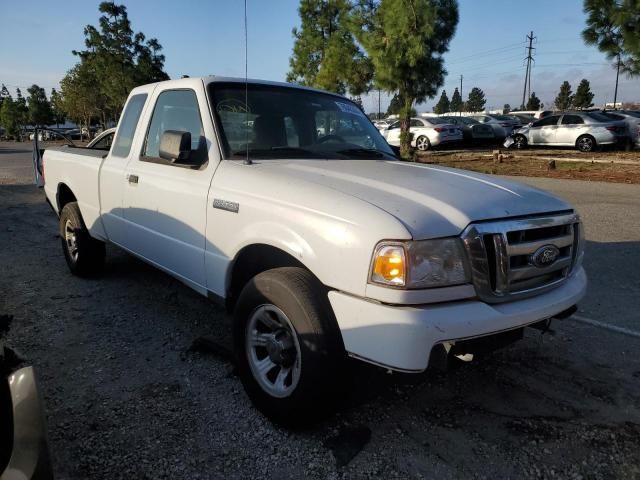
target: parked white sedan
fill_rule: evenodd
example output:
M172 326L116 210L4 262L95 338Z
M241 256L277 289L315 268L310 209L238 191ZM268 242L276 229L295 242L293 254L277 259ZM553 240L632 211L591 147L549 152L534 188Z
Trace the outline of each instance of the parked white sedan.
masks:
M462 141L463 137L462 130L440 118L436 117L426 119L424 118L412 118L410 121L410 131L413 135L411 145L421 151L425 151L431 148L442 144ZM382 133L390 145L400 146L400 121L396 121L385 130Z

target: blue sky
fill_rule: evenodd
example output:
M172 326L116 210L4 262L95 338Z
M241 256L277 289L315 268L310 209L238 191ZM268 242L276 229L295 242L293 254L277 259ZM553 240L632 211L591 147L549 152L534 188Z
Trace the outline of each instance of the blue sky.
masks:
M562 80L569 80L575 90L581 78L589 78L598 103L612 101L615 73L597 49L585 46L579 35L585 24L581 0L537 0L533 2L510 0L460 0L460 22L444 63L449 73L444 86L450 96L463 74L463 97L473 85L482 88L487 96L487 107L501 107L505 102L515 106L521 102L524 77L525 35L532 30L537 38L532 88L546 105L552 102ZM239 0L181 1L156 0L152 1L131 0L126 3L134 31L142 31L149 37L157 37L164 48L167 72L172 77L214 74L240 76L244 75L243 2ZM97 24L99 1L73 0L58 2L39 0L18 3L0 0L0 82L7 84L13 93L15 86L26 87L35 83L47 88L56 87L64 74L76 61L70 50L83 48L83 27L88 24ZM299 24L296 0L248 0L249 50L249 77L284 81L293 44L291 29ZM619 89L619 99L626 101L640 100L640 78L631 79L622 77ZM377 95L364 98L366 111L377 109ZM437 98L420 106L418 110L430 110ZM385 109L389 96L382 93L382 104Z

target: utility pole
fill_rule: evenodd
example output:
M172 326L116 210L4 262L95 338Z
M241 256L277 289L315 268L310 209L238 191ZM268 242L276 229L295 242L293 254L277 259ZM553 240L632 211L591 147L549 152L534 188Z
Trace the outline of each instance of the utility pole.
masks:
M462 111L463 107L463 103L462 90L463 80L463 76L461 73L460 78L460 92L459 90L460 95L460 99L461 99L459 116L461 116Z
M522 102L522 109L526 108L525 99L530 97L531 93L531 89L530 85L531 81L531 64L534 60L532 55L532 51L536 49L532 46L534 39L537 39L533 35L533 30L526 38L529 40L529 44L527 48L529 54L525 58L527 65L524 84ZM529 97L527 97L527 86L529 90Z
M614 95L614 100L613 109L615 110L617 109L616 105L617 101L618 85L619 75L621 60L620 58L620 54L618 54L617 59L617 68L616 81Z
M377 120L380 120L381 118L381 91L382 90L378 89L378 111Z

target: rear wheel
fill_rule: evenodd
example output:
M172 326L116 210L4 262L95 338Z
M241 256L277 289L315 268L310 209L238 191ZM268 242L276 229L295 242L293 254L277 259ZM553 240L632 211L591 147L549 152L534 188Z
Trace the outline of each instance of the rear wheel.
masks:
M583 135L577 139L576 143L576 147L579 151L584 152L590 152L594 150L596 146L596 141L592 136L588 135Z
M331 410L337 398L337 389L342 386L342 365L345 355L340 335L330 306L325 288L306 270L294 266L270 270L259 274L250 281L241 292L234 316L234 343L240 377L246 392L259 410L276 422L289 426L301 426L312 423Z
M91 237L83 221L77 202L70 202L65 205L62 210L60 216L59 223L61 243L67 264L72 273L79 276L86 276L100 271L104 263L105 253L105 247L104 243Z
M431 146L429 140L426 136L422 135L424 136L419 136L416 141L416 146L418 150L423 151L429 150Z
M519 134L514 137L514 147L517 149L525 149L527 146L527 140L525 136L523 135Z

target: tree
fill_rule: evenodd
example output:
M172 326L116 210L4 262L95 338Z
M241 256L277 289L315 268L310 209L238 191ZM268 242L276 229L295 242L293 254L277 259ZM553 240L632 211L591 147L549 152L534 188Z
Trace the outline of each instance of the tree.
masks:
M9 94L9 97L4 98L0 110L0 123L5 129L7 134L10 136L18 137L20 132L20 125L18 119L18 112L16 103Z
M503 107L503 114L507 114L511 112L511 108L510 104L506 103L505 103Z
M86 50L72 52L79 57L84 74L91 70L95 79L97 88L96 106L102 123L106 123L107 118L117 118L131 89L138 85L169 79L168 75L164 72L164 56L159 53L163 49L156 38L147 40L143 33L133 33L126 7L112 2L101 2L98 9L102 14L99 19L99 27L88 25L84 28Z
M54 122L53 114L50 103L46 96L45 90L34 83L27 91L29 92L28 105L29 123L34 126L39 127L48 125Z
M440 98L438 102L433 109L434 112L438 114L442 114L447 113L450 111L450 102L445 90L443 90Z
M581 34L586 44L594 45L611 60L615 60L618 70L633 75L640 75L640 39L638 33L640 29L640 6L637 0L584 0L584 11L587 16L586 27Z
M483 111L486 103L484 92L478 87L473 87L469 93L468 99L466 103L466 111L471 112L479 112Z
M358 40L363 46L374 66L376 82L379 87L389 91L397 91L403 105L399 113L401 126L400 144L401 154L405 159L410 156L411 135L409 131L409 121L413 105L434 97L444 82L445 73L443 55L448 50L450 41L454 34L458 21L458 6L456 0L361 0L356 5L353 20L353 30Z
M301 21L301 29L294 28L292 32L294 39L293 53L290 59L290 70L286 77L287 81L344 94L348 91L356 97L370 89L373 75L373 69L370 61L356 43L349 24L350 4L348 0L301 0L298 10Z
M15 112L18 127L20 131L29 123L29 111L27 106L26 99L22 95L21 88L16 88Z
M7 99L11 100L12 99L10 93L4 83L2 86L0 90L0 109L2 106L3 102Z
M536 111L540 110L542 107L541 101L536 95L533 91L526 105L526 110L531 111L535 110Z
M555 105L558 110L563 111L570 109L573 102L573 97L571 87L568 81L564 81L561 86L558 94L555 100Z
M60 83L61 87L61 92L60 109L66 113L71 120L82 126L89 127L92 119L97 117L100 112L99 87L96 75L88 62L80 62L67 73Z
M463 105L462 98L458 90L458 88L455 88L454 92L451 99L450 106L450 111L453 112L461 112L463 109Z
M361 96L357 95L359 96L351 97L350 100L354 103L364 112L364 107Z
M399 94L396 93L392 98L389 104L387 111L387 116L392 115L398 115L402 107L402 101L399 95Z
M64 110L63 105L62 96L53 88L51 92L50 98L50 102L53 116L53 123L55 123L58 128L60 123L64 123L66 119L66 114Z
M573 107L577 109L582 109L589 108L593 106L593 101L594 95L590 89L590 82L586 79L582 79L578 87L574 96L573 103Z

